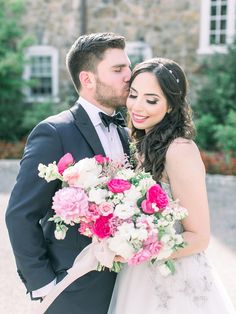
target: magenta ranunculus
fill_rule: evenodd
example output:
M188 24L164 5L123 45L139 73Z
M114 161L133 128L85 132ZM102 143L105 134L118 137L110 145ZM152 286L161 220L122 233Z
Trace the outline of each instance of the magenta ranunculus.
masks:
M66 169L71 165L75 162L74 161L73 156L69 153L68 153L64 155L59 161L57 165L58 169L58 172L62 175L65 169Z
M168 199L167 195L163 189L157 184L156 184L152 186L151 186L147 192L147 200L152 203L155 203L159 209L164 209L168 204Z
M97 163L99 164L103 164L109 162L110 158L109 160L109 157L105 157L102 155L95 155L94 157Z
M101 216L96 220L94 224L93 229L94 234L98 236L101 240L102 239L109 237L111 234L111 228L109 222L109 221L113 216L114 215L110 214L106 216Z
M131 187L131 183L129 181L121 179L112 179L107 183L109 191L113 192L114 193L121 193L125 191L130 189Z
M144 213L149 214L153 214L155 211L153 207L152 208L152 203L149 201L145 199L145 200L142 201L141 206L142 209Z
M54 209L55 213L59 216L65 221L74 221L79 218L88 214L88 198L84 191L82 189L74 187L66 187L61 189L56 192L53 198L53 202L52 209Z

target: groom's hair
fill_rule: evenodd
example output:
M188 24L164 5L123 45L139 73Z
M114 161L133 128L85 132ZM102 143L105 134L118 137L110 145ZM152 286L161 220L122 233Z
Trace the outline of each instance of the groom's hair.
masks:
M72 80L77 91L79 92L81 85L79 78L80 71L90 71L96 73L97 66L99 62L103 59L104 54L107 49L113 48L124 49L125 47L125 37L112 33L91 33L93 34L83 35L78 38L71 47L66 57L66 64Z

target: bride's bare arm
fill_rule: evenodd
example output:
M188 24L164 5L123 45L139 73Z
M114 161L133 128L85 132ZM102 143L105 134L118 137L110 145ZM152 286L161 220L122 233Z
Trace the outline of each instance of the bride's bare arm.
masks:
M177 258L194 254L202 251L207 248L210 237L210 229L209 212L206 188L205 179L205 169L198 148L194 142L180 139L176 139L170 146L167 152L166 159L166 170L170 183L172 192L174 199L180 199L180 204L188 210L188 216L183 221L184 232L182 234L187 244L185 248L179 250L172 254L171 258Z

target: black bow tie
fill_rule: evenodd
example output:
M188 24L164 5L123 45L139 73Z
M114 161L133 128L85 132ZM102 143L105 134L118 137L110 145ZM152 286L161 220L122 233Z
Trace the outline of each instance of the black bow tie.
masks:
M119 112L113 116L106 115L105 113L101 112L99 112L99 116L100 116L102 123L103 121L104 126L109 128L110 123L114 123L115 125L125 127L126 125L125 121L121 113Z

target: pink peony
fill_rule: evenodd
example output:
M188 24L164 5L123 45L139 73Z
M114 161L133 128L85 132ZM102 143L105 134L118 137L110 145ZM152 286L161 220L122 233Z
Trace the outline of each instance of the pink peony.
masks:
M111 192L116 193L121 193L125 191L130 189L131 187L131 183L129 181L121 179L111 179L108 183L108 188Z
M66 187L61 189L56 192L53 198L53 202L52 209L54 209L55 213L65 221L72 222L79 218L88 214L88 200L87 196L83 190L79 188L71 187Z
M97 163L99 164L103 164L109 162L110 158L109 160L109 157L105 157L102 155L95 155L94 157Z
M149 251L145 249L140 249L139 251L128 260L128 264L131 265L136 265L148 260L152 257L151 253Z
M107 216L101 216L96 220L94 224L93 229L94 234L98 236L101 239L109 237L111 234L111 230L110 226L109 221L113 216L114 215L110 214Z
M149 214L153 214L155 211L153 207L152 208L152 203L149 201L145 199L145 200L142 201L141 206L142 209L144 213Z
M159 241L158 240L158 236L156 234L152 234L152 236L151 234L145 242L144 245L145 249L149 251L151 254L151 256L153 256L157 255L162 247L162 243Z
M161 187L157 184L151 186L147 192L147 200L152 203L154 203L156 204L158 208L163 209L168 205L168 199L167 195Z
M71 165L75 162L74 161L73 156L69 153L68 153L64 155L59 161L57 165L58 169L58 172L62 175L65 169L66 169Z

